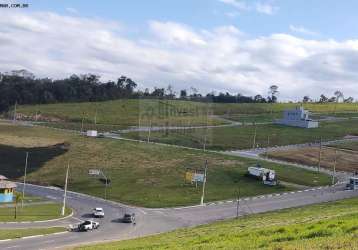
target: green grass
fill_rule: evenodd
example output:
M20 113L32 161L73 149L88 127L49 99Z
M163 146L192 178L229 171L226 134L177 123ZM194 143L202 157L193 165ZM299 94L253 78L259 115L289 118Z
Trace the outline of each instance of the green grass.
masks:
M61 127L71 127L80 130L82 119L86 128L93 128L95 116L97 124L96 128L100 130L106 129L121 128L132 126L149 126L150 122L154 126L176 125L177 126L203 125L207 124L215 125L224 123L223 121L211 118L207 119L207 106L203 103L199 103L183 101L147 100L129 99L131 100L121 100L92 103L65 103L33 106L31 105L20 106L16 112L24 115L29 119L35 120L36 114L41 115L40 120L49 120L53 123L59 123Z
M14 239L28 236L43 235L51 234L61 232L65 232L66 230L65 228L61 227L53 227L51 228L36 228L16 229L0 229L0 240L10 239Z
M219 115L225 115L229 118L236 120L247 122L257 121L258 122L267 122L272 120L272 118L280 117L284 109L296 107L301 104L291 103L261 104L235 104L203 103L199 102L171 100L125 99L112 101L86 103L64 103L41 105L27 105L19 106L17 112L29 119L35 120L35 114L40 115L39 119L53 121L53 126L68 127L79 129L80 125L74 123L81 123L82 119L87 128L93 128L94 117L97 116L97 130L104 130L114 128L122 128L130 126L149 126L151 120L152 124L157 126L174 125L178 126L201 125L209 124L214 125L223 123L221 119L210 118L207 122L206 117L208 109L210 114ZM319 113L332 114L358 112L358 103L329 103L325 104L303 104L304 107L313 112Z
M357 235L358 231L358 199L350 199L341 201L282 210L281 211L265 213L243 217L236 220L229 220L191 228L181 229L171 232L142 238L74 248L87 250L98 249L134 249L138 250L143 249L233 249L306 249L358 249L358 243Z
M181 145L191 147L202 148L205 140L205 133L207 133L206 140L207 144L207 148L211 149L220 150L243 149L252 148L255 131L255 126L241 126L237 127L228 127L212 128L207 130L203 129L195 129L183 131L169 131L167 134L162 131L151 132L151 141L161 142L169 144ZM269 146L296 144L314 142L318 142L321 136L324 141L342 138L349 134L358 135L358 119L335 122L320 122L320 128L308 129L284 126L273 124L257 125L256 130L256 146L265 148L268 144L268 135L269 137ZM132 132L125 134L121 134L125 137L146 140L148 132Z
M3 174L12 178L21 180L23 173L23 164L26 151L30 151L27 180L34 183L63 186L65 178L65 168L70 161L69 189L97 196L104 197L105 192L104 183L97 178L88 176L88 169L102 169L111 181L107 191L107 195L109 199L142 206L153 207L160 207L186 205L199 203L202 188L184 184L184 175L187 167L202 169L207 158L209 168L206 201L229 199L235 197L236 190L240 187L243 196L247 196L279 192L292 189L284 186L268 187L259 182L245 176L248 167L256 163L254 160L199 151L150 144L100 138L86 138L73 133L66 133L50 129L37 127L25 127L10 125L0 125L0 141L7 141L7 145L0 146L0 153L5 160L0 162L0 166ZM327 185L331 179L326 175L292 167L263 162L261 165L277 170L280 180L308 186ZM31 143L38 146L31 148ZM52 145L48 145L51 141Z
M17 216L16 220L14 217L14 207L0 207L0 222L9 222L32 221L40 221L61 218L61 211L62 205L53 203L37 204L25 204L22 208L20 203L18 205ZM71 213L71 209L67 208L65 213L65 217Z

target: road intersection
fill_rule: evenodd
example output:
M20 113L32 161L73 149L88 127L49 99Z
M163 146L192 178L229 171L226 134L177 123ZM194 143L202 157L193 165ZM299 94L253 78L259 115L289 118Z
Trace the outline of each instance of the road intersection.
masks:
M235 218L237 214L236 208L237 204L235 200L208 203L203 206L199 205L195 206L172 208L148 208L134 207L123 204L69 191L67 203L70 207L74 209L73 217L57 221L30 223L8 224L0 224L1 228L9 228L43 227L62 226L67 227L71 224L76 224L91 217L90 213L94 207L102 207L105 212L105 218L101 219L96 219L101 225L99 229L92 232L85 233L75 232L69 232L62 234L43 236L39 238L29 238L0 242L0 249L38 249L63 248L85 244L89 244L114 240L119 240L135 238L170 231L178 228L189 227L208 223L224 219ZM239 216L276 210L354 197L358 197L358 191L344 190L344 184L331 187L326 187L314 188L285 193L243 198L239 200ZM58 202L62 200L63 194L63 190L57 188L32 185L27 185L26 189L28 194L45 197ZM137 218L136 225L121 223L119 219L126 212L135 213Z

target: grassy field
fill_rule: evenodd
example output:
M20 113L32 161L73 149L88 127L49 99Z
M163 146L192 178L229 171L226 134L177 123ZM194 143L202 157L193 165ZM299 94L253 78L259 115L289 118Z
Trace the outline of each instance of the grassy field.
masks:
M151 140L153 141L186 146L191 147L202 148L205 140L207 143L207 148L218 150L245 149L253 147L254 136L256 131L256 147L262 147L295 144L314 142L318 141L321 136L324 141L341 138L349 134L358 135L358 119L335 122L321 122L319 128L312 129L308 129L270 124L251 126L225 127L207 129L196 129L176 131L170 131L166 133L162 131L151 132ZM122 135L130 138L146 140L148 132L132 132ZM269 136L269 145L268 143Z
M302 164L314 166L318 166L319 152L319 147L306 147L302 148L293 150L287 150L270 152L268 155L271 158ZM337 157L336 170L351 172L358 170L358 154L345 151L337 151ZM332 148L323 148L321 155L321 167L333 170L335 155L335 150Z
M30 151L27 180L34 183L63 186L65 177L65 168L70 161L69 189L101 197L105 196L105 186L103 180L88 176L88 169L101 169L110 178L111 183L107 191L107 198L132 204L150 207L175 206L194 204L200 202L201 188L184 184L184 175L187 168L202 169L206 158L208 162L207 201L219 200L233 198L237 189L240 187L242 196L247 196L277 192L281 192L292 188L282 186L268 187L255 180L245 176L247 167L257 162L253 160L198 151L150 144L100 138L87 138L74 134L38 127L25 127L2 124L0 128L0 138L5 138L8 144L0 146L0 157L6 160L0 161L0 168L3 174L14 179L22 179L25 156L26 151ZM307 186L327 185L330 179L328 176L292 167L268 163L262 163L262 165L276 170L280 180ZM36 147L31 147L31 140Z
M49 121L63 127L73 127L77 129L81 128L82 119L86 128L92 128L96 127L98 130L111 129L116 129L125 128L131 126L150 126L151 123L154 126L180 126L203 125L207 124L214 125L223 124L224 122L218 119L207 117L207 109L210 109L210 105L207 106L203 103L180 101L152 100L138 100L132 99L130 100L121 100L93 103L67 103L31 106L32 105L21 106L17 109L19 116L22 115L27 119L36 120L36 115L38 115L37 120L42 120ZM97 126L94 125L96 119Z
M176 230L177 231L136 239L75 248L88 250L97 249L128 249L154 249L240 249L244 250L249 249L311 249L358 249L358 199L351 199L341 201L308 206L248 216L234 220L230 220L192 228Z
M212 125L223 124L222 120L214 118L207 119L207 114L220 115L235 120L246 122L270 122L274 118L279 118L283 110L289 108L293 108L301 104L289 103L265 104L235 104L203 103L199 102L171 100L124 99L112 101L85 103L65 103L42 105L26 105L18 107L18 114L25 119L51 121L51 125L63 127L80 129L82 119L86 128L93 128L95 117L97 124L96 129L101 130L123 128L130 126L147 126L151 123L156 126L179 126L202 125L208 124ZM347 116L358 116L358 103L344 103L310 104L303 104L303 106L314 113L323 113L329 115L336 114L334 115L344 114Z
M17 221L15 222L26 221L40 221L47 220L56 219L61 217L61 211L62 205L53 203L46 203L44 204L25 204L21 209L21 204L18 204L17 219L14 218L14 207L0 207L0 222L12 222ZM65 217L71 213L71 209L67 208L65 213Z
M43 235L61 232L65 232L66 230L65 228L59 227L54 227L50 228L37 228L17 229L0 229L0 240L10 239L14 239L28 236Z

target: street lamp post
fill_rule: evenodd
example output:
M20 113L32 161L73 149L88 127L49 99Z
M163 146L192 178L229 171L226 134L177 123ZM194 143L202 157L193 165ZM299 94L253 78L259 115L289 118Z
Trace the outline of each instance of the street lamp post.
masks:
M207 161L206 159L205 164L204 177L202 191L201 201L201 205L204 205L205 187L206 185L207 172L207 168L208 166Z
M27 173L28 157L29 153L27 151L26 153L25 165L24 172L24 176L23 183L22 192L21 207L23 207L24 199L25 195L25 191L26 179Z
M63 217L65 214L66 200L67 190L68 180L69 170L70 164L68 163L67 169L66 171L65 186L64 190L63 203L61 214Z

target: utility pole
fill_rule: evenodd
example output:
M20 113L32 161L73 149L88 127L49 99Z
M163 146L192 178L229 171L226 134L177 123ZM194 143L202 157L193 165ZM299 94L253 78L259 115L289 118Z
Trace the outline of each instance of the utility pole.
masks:
M237 192L237 201L236 214L236 218L240 217L239 216L239 208L240 194L240 187Z
M68 178L70 164L68 163L67 169L66 172L65 186L64 190L63 205L61 213L62 217L63 216L65 215L66 199L67 192Z
M16 123L17 115L17 100L15 103L14 109L14 113L13 122Z
M84 113L82 114L81 127L81 135L83 133L84 125Z
M321 163L322 153L322 137L320 137L319 153L318 164L318 172L320 172Z
M148 142L149 144L150 140L151 131L152 121L150 117L150 122L149 126L148 131L147 144Z
M336 169L337 159L337 150L336 148L335 153L333 168L332 183L333 186L335 182Z
M24 199L25 195L25 191L26 179L27 173L28 157L29 153L27 151L26 153L25 165L24 172L24 176L23 183L22 194L21 207L23 208Z
M95 128L97 125L97 108L98 110L97 104L95 110L94 122Z
M266 154L266 158L268 158L268 153L270 142L270 137L268 134L267 139L267 143Z
M254 128L255 126L253 141L253 149L257 148L256 147L256 142L257 128L255 121L254 123Z
M204 177L202 191L201 201L201 205L205 205L204 204L205 188L206 184L207 170L208 166L207 161L206 159L205 164Z

